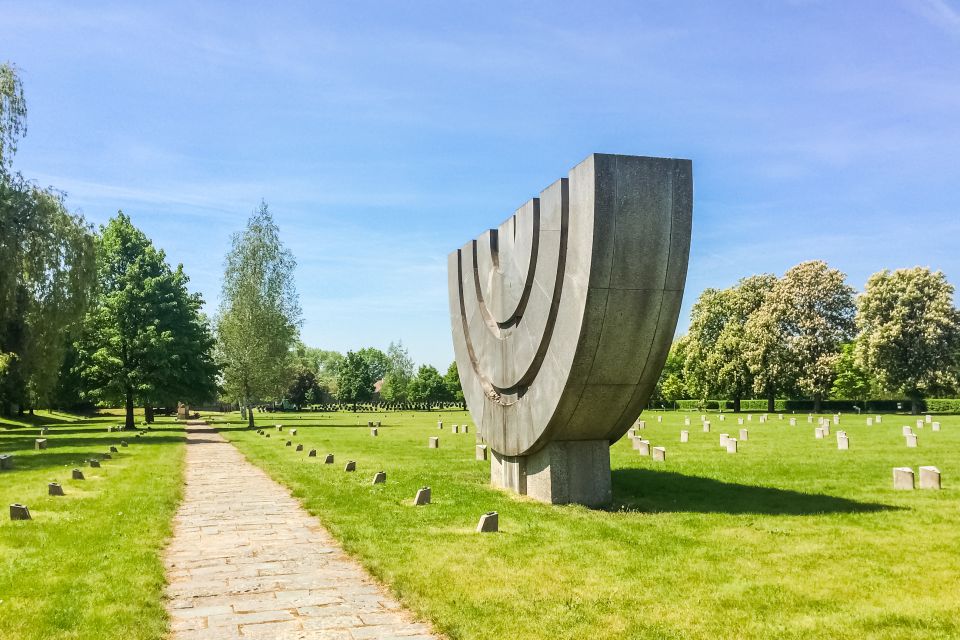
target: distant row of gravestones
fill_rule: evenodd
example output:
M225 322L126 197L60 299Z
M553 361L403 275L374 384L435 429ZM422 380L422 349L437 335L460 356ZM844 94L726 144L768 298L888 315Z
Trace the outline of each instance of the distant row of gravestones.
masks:
M450 402L429 403L359 403L355 405L347 403L311 404L293 410L316 412L338 412L342 411L367 413L374 412L397 411L430 411L454 409L459 410L465 409L462 404ZM260 412L271 413L292 411L281 407L275 407L268 405L263 405L255 408Z
M497 532L499 528L499 518L497 512L488 512L481 516L476 529L477 533ZM413 501L413 506L428 505L431 501L431 487L423 487L417 491ZM385 484L387 479L385 471L380 470L374 474L371 484ZM477 460L487 460L487 445L477 444L476 456ZM381 422L368 421L371 437L378 437L381 426ZM297 452L304 452L304 445L299 443L294 446L293 440L287 439L284 443L284 447L290 447ZM348 460L344 467L344 472L355 472L357 469L355 460ZM439 437L429 437L428 448L439 448ZM324 458L324 464L330 465L334 464L335 458L334 453L327 453ZM270 438L271 434L266 429L260 428L255 431L264 438ZM464 433L469 432L469 425L456 425L453 433L459 433L459 426L464 428ZM317 449L310 449L307 453L307 458L318 457ZM287 432L291 437L295 437L298 432L297 428L291 428ZM275 428L277 432L284 432L284 425L276 423ZM439 429L443 428L442 420L438 424Z
M666 447L651 447L650 441L643 438L638 431L646 428L646 421L638 419L628 433L632 441L632 448L644 456L651 456L654 461L666 461ZM920 466L919 471L921 489L941 489L941 473L936 466ZM897 467L892 470L894 490L914 489L914 473L910 467ZM749 440L749 429L741 428L738 433L739 440L726 433L719 434L720 447L728 453L738 453L738 442ZM831 434L831 423L836 426L840 424L840 414L835 414L832 418L820 417L814 433L815 439L823 439ZM908 425L901 427L907 448L916 448L918 444L918 435L913 431L913 427ZM916 419L916 428L920 430L929 424L933 432L941 432L941 424L933 420L931 415ZM845 431L838 430L836 434L838 450L850 450L850 438ZM703 413L700 417L703 433L711 432L711 422L707 419L707 415ZM882 423L882 416L866 417L866 426ZM680 430L680 443L689 443L690 430ZM762 424L768 422L769 414L761 414L758 421ZM684 426L690 426L691 421L690 417L684 417ZM789 426L796 426L796 418L789 418ZM744 424L744 417L738 419L738 426ZM813 423L813 414L808 416L808 423ZM725 415L718 414L719 421L724 421ZM662 416L657 415L657 422L662 424ZM747 416L746 421L752 421L752 414ZM779 414L778 419L782 421L785 415Z
M33 520L28 506L18 503L10 504L9 512L11 520ZM102 461L112 459L113 454L120 452L117 446L110 445L108 452L96 457L83 460L91 468L100 468ZM48 485L48 496L66 496L61 484L56 481L51 481ZM0 471L13 469L14 458L12 454L2 454L0 458ZM34 450L48 450L49 440L45 437L41 437L34 440ZM79 468L74 468L71 473L71 480L86 480L83 471ZM49 428L43 428L39 431L41 436L47 436L49 432ZM128 447L128 441L120 440L118 445L122 448ZM107 428L107 432L112 432L121 428L112 426ZM139 438L146 434L145 430L137 433L135 437ZM146 428L151 431L151 426Z

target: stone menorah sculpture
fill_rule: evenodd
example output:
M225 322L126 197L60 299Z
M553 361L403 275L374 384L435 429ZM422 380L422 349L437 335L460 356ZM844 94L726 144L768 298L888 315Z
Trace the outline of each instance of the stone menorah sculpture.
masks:
M546 502L600 505L611 501L610 445L624 435L647 402L657 382L675 332L687 270L692 218L692 166L689 160L593 154L502 223L449 255L448 272L453 341L464 395L471 414L491 452L491 483Z

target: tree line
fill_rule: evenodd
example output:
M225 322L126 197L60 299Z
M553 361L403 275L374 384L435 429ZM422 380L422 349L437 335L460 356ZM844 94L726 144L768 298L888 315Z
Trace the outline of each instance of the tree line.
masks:
M730 399L736 412L744 399L764 399L772 412L777 398L810 399L816 413L825 399L855 400L865 404L868 399L887 398L909 399L913 413L918 411L923 398L958 395L960 382L960 314L954 305L954 289L943 273L921 267L881 271L870 276L862 293L856 295L844 274L821 261L806 261L788 270L780 279L770 273L746 277L728 289L705 289L692 308L688 333L674 341L652 402L666 405L684 399Z

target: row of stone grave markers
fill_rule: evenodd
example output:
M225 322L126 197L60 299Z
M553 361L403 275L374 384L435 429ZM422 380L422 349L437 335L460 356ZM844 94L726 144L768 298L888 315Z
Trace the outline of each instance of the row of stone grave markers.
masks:
M920 471L920 488L933 489L941 489L940 471L934 466L921 466ZM633 448L638 450L641 455L650 455L652 450L649 441L640 438L638 430L646 427L645 421L638 419L629 434L633 441ZM898 467L894 469L894 489L914 489L913 471L906 467ZM818 417L818 425L814 430L815 439L824 439L831 434L831 424L838 425L840 421L840 414L834 414L832 418ZM908 424L901 428L907 448L916 448L918 444L918 436ZM932 432L941 432L941 425L929 415L916 419L916 429L923 429L925 425L930 425ZM730 453L737 453L737 440L726 434L720 434L720 445ZM838 430L836 434L838 450L850 450L850 441L848 434L842 430ZM866 425L882 424L882 416L866 417ZM689 443L689 430L680 430L680 443ZM704 432L710 432L710 424L705 415L700 415ZM740 429L740 441L748 440L749 434L748 429ZM665 460L665 451L654 456L654 460ZM684 417L684 426L690 426L690 417ZM796 426L796 418L789 418L790 426ZM762 423L767 421L767 415L759 416ZM808 417L808 423L812 423L814 417L811 413ZM743 419L738 417L738 423L743 425ZM778 414L778 419L783 420L783 414ZM658 422L662 422L661 416L657 416ZM718 417L723 421L723 414Z
M481 533L498 532L499 528L498 512L489 512L482 515L477 525L476 532ZM413 501L413 506L421 506L431 503L431 489L423 486L417 493ZM386 472L381 470L375 473L371 484L385 484L387 479ZM487 460L487 445L476 445L476 460ZM356 461L349 459L344 468L344 472L356 472ZM430 437L429 448L439 448L439 437ZM324 464L334 464L334 453L328 453L324 460ZM317 449L310 449L306 457L317 457ZM257 434L269 438L270 434L262 429L258 429ZM303 444L297 444L295 451L304 451ZM275 425L277 431L283 432L283 425ZM376 435L377 427L371 427L372 435ZM292 446L292 440L287 440L284 446ZM295 437L296 429L292 429L288 432ZM466 433L468 426L463 424Z
M28 506L18 503L9 505L10 520L33 520ZM112 459L112 454L118 453L118 448L110 445L109 452L102 454L97 458L91 458L84 460L91 468L101 468L101 461ZM48 496L66 496L61 484L54 480L48 483ZM9 454L0 455L0 470L13 470L13 456ZM34 442L34 449L38 451L48 449L48 438L36 438ZM86 480L82 470L74 468L71 473L71 480ZM46 427L40 429L40 435L47 435L49 431ZM128 447L126 440L119 440L120 447ZM119 429L111 426L107 428L108 433ZM136 434L137 439L146 433L140 432Z

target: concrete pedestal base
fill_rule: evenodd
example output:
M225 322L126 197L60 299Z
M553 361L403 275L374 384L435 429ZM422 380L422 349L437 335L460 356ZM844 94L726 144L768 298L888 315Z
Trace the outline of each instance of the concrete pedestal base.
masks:
M556 504L576 503L588 506L603 506L611 501L611 486L609 440L593 440L589 441L559 441L550 443L534 454L527 456L506 456L491 450L491 483L495 486L508 489L544 502Z

